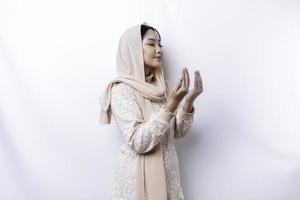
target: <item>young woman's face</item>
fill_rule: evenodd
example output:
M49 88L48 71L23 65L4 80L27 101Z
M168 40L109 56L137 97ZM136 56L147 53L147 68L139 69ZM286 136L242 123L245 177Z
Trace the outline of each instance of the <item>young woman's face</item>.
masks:
M145 34L142 42L143 44L143 53L144 63L145 67L161 67L162 65L162 46L159 40L159 36L151 29L149 29Z

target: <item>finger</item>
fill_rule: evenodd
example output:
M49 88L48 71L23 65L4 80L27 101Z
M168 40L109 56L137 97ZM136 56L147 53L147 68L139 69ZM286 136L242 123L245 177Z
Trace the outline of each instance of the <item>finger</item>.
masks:
M198 69L198 76L197 76L200 84L202 84L202 78Z
M186 68L186 79L187 85L186 83L187 88L189 88L190 82L188 70Z
M197 78L199 87L203 88L202 87L202 80L199 70L198 70L197 74Z
M197 83L199 82L197 76L197 71L195 71L194 74L194 87L197 88L199 84Z
M182 87L185 88L186 86L186 68L184 68L183 73L183 78Z
M176 91L181 87L182 83L182 76L178 81L177 85L175 87L175 91Z
M197 72L197 73L200 79L202 79L201 76L200 72L199 71L198 69Z
M181 73L181 75L180 79L183 80L184 76L184 68Z

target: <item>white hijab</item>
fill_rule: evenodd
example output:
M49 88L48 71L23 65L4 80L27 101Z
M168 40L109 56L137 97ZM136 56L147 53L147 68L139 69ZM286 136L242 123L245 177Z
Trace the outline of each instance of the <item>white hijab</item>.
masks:
M99 99L99 103L101 106L100 117L99 122L103 124L107 124L111 122L111 110L110 106L111 96L111 90L114 84L120 82L130 85L134 88L138 103L141 109L144 122L148 120L152 112L154 111L152 106L151 101L158 101L165 100L169 94L170 88L169 82L165 80L162 67L155 70L155 84L151 84L145 81L145 77L143 55L141 32L141 25L137 25L127 29L120 38L117 54L117 72L118 76L110 82ZM167 200L166 182L161 142L152 150L144 154L138 154L137 159L136 184L136 200Z

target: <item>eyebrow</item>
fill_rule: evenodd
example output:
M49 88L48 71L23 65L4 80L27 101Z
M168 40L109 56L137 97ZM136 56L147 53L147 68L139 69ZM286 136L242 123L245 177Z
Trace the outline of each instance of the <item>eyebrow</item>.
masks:
M150 40L155 41L157 40L153 38L149 38L146 40ZM160 40L159 41L160 43Z

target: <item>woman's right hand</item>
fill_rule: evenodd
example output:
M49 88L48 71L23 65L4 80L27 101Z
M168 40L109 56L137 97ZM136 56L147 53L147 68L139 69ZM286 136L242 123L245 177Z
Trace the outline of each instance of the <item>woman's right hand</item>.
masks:
M190 83L188 71L186 67L182 70L182 73L181 77L175 87L171 92L169 96L165 105L165 109L166 107L170 112L174 112L177 108L181 101L189 91L189 87Z

